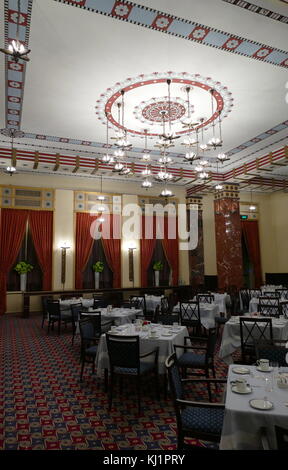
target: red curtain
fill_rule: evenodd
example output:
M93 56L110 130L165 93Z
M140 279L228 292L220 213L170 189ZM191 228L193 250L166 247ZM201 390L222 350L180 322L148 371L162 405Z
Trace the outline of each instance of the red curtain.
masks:
M102 236L103 247L107 261L113 273L113 288L121 288L121 237L120 239L121 232L121 220L120 215L110 215L104 215L105 220L102 227L103 237Z
M91 252L94 240L90 232L92 224L98 217L92 216L88 213L76 213L76 239L75 262L75 289L82 289L83 285L83 274Z
M43 273L43 283L42 290L52 290L52 257L53 235L53 211L29 211L29 224L34 245L40 266Z
M151 262L154 251L156 244L156 235L155 237L156 226L155 222L156 218L155 216L142 216L142 235L140 241L141 263L141 287L147 287L148 282L147 277L148 269ZM146 236L148 231L150 234L153 238L145 238L145 230L149 224L150 226L150 230L146 230Z
M255 281L255 287L260 287L262 283L262 273L261 264L260 247L259 238L258 221L249 221L241 220L242 231L246 244L250 259L252 263L254 271Z
M6 311L6 294L7 276L15 261L19 251L25 232L26 225L28 217L28 211L16 209L1 209L0 250L0 314L4 314Z
M176 217L164 217L164 237L162 240L162 245L168 262L172 271L172 283L174 286L178 285L179 273L179 253L178 230L178 221Z

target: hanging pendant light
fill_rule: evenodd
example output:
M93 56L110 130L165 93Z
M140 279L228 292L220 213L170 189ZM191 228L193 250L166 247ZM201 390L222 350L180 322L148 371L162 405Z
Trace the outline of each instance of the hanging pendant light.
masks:
M7 49L3 48L0 48L0 51L6 55L10 56L14 62L18 63L19 60L23 60L27 62L30 60L27 56L31 51L30 49L26 49L26 48L22 42L20 42L19 37L19 22L21 14L20 1L21 0L18 0L17 5L17 18L16 35L16 39L13 39L10 44L9 44Z
M7 132L7 136L8 134L11 138L11 162L9 166L8 165L6 169L6 173L8 173L11 177L16 171L16 167L14 167L13 163L14 139L18 131L17 131L13 129L9 129Z
M221 147L222 145L222 138L220 137L216 137L215 134L215 124L214 120L212 121L213 137L209 140L208 145L212 147L215 151L217 147ZM215 90L213 89L210 90L211 98L211 106L212 116L214 116L214 102L213 95Z

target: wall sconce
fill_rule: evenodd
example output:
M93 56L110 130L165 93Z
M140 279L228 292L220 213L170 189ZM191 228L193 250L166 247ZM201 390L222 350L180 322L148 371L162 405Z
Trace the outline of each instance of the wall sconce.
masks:
M63 286L63 290L64 288L64 287L66 279L66 252L69 248L70 250L70 246L67 242L65 242L60 245L61 250L61 282Z
M133 253L136 248L135 246L129 246L128 249L128 254L129 272L129 281L132 281L133 283L133 288L134 286L134 264Z

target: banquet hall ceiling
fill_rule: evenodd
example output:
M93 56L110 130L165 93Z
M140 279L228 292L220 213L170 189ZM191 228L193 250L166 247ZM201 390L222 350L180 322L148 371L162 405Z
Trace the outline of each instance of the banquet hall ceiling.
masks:
M115 0L21 0L21 14L19 18L19 37L30 50L29 62L20 61L16 64L2 54L0 58L0 148L0 167L3 173L11 157L11 139L7 134L9 129L20 131L15 135L14 146L17 150L14 160L18 172L90 177L99 177L141 182L146 163L141 160L143 153L150 151L152 173L156 174L161 166L158 160L164 152L155 145L163 131L162 111L170 112L172 129L178 137L166 153L174 162L167 166L175 179L170 185L184 186L189 194L213 192L217 181L236 182L243 188L263 191L286 190L288 171L288 132L288 56L287 43L288 21L288 3L280 0L255 0L251 3L238 0L145 0L134 2ZM183 141L188 134L182 123L188 113L187 86L189 93L191 117L197 122L199 140L207 142L213 135L213 122L218 135L220 111L223 143L222 147L200 153L208 161L209 181L202 182L195 171L197 161L192 164L184 160L186 150ZM116 150L115 134L123 123L121 90L125 90L124 126L128 131L127 137L132 146L126 152L125 162L132 171L132 175L124 176L112 171L113 165L101 162L103 156ZM8 45L8 40L15 37L17 18L17 0L1 0L0 48ZM216 164L219 151L227 154L230 160ZM171 80L169 101L167 79ZM106 114L108 118L108 141ZM213 106L211 111L211 89Z

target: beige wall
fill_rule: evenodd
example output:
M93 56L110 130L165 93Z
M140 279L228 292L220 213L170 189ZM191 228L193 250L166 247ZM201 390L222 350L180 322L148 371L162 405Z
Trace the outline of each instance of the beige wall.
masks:
M53 188L55 191L54 234L53 249L53 288L58 290L63 288L60 277L61 269L61 251L59 247L64 240L70 244L72 248L67 251L66 278L65 289L74 288L75 244L74 236L75 218L73 211L73 190L100 191L100 179L86 177L64 177L55 175L30 175L17 174L12 177L5 175L1 175L0 184L11 184L19 186ZM287 245L288 223L287 211L288 193L276 192L278 193L253 193L253 202L258 203L259 209L259 231L263 278L266 272L272 272L277 273L288 272L288 254ZM217 275L215 235L214 200L214 195L205 195L203 199L204 258L205 268L205 275ZM136 248L134 252L134 287L140 286L140 245L139 240L122 240L122 287L133 287L133 283L129 279L128 250L129 243L133 242ZM128 177L126 182L103 180L103 192L111 192L123 194L123 204L137 203L137 195L143 195L144 191L139 184L129 182ZM179 280L185 284L189 284L189 264L187 251L180 251L179 258L179 265L180 269ZM7 294L8 311L22 311L22 294ZM185 203L185 188L176 187L174 191L179 203ZM31 301L32 306L31 310L39 310L40 300L34 297ZM250 202L251 193L240 193L240 201ZM150 189L148 194L158 196L161 189L159 185ZM184 226L186 222L185 217L178 222Z
M5 185L13 184L15 186L40 187L55 189L54 231L53 250L53 290L74 289L75 245L75 215L73 211L74 190L100 191L100 180L95 178L75 177L72 178L55 175L31 175L15 174L12 181L11 177L5 175L1 176L0 184ZM134 252L134 287L140 286L140 245L139 240L128 240L122 240L122 287L133 287L133 282L129 281L128 247L132 242L136 248ZM103 192L110 192L123 194L122 205L137 203L138 199L137 195L145 195L143 190L139 184L129 182L128 177L126 183L108 180L103 179L103 184L102 188ZM180 271L179 278L183 283L189 283L189 278L188 255L187 251L180 251L179 258ZM8 312L22 311L22 294L9 293L7 298ZM67 252L66 263L66 281L64 287L61 283L61 251L60 247L63 242L67 242L71 247ZM174 191L179 203L185 203L185 189L176 186ZM40 309L41 305L39 297L31 299L31 311ZM150 189L148 194L158 196L162 188L159 184ZM186 220L181 220L180 223L184 224ZM125 216L123 220L125 223Z

